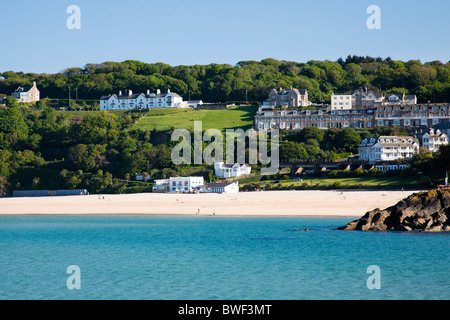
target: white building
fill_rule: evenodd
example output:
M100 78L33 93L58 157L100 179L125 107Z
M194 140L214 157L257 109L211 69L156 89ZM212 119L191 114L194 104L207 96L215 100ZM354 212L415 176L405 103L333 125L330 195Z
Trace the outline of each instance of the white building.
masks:
M393 161L400 159L411 160L414 155L418 154L419 150L419 145L418 140L410 136L381 136L377 137L372 137L362 140L359 146L359 159L368 161L371 163Z
M350 94L340 94L336 95L332 92L331 99L331 110L348 110L352 109L352 95Z
M132 90L128 90L128 94L123 94L120 90L118 95L115 94L111 95L103 96L100 99L100 110L112 110L135 109L171 108L183 108L188 107L188 103L183 101L182 97L177 94L172 92L168 88L167 93L162 94L158 88L157 93L151 93L148 89L146 94L143 93L133 94Z
M40 92L37 87L36 82L33 82L33 85L30 87L19 87L15 90L16 91L10 95L15 98L20 102L35 102L40 101Z
M203 177L171 177L168 179L159 179L154 181L153 191L179 192L191 192L196 191L198 187L204 184L204 180Z
M228 182L224 183L210 183L206 184L206 188L207 192L212 193L235 193L239 192L239 183L237 182Z
M430 129L429 131L422 135L422 145L433 153L437 151L441 145L445 145L449 144L448 136L444 133L442 132L438 129L435 131L434 129Z
M237 163L233 164L228 164L221 162L215 162L214 165L215 175L222 178L238 177L242 175L249 174L251 173L251 168L249 165L243 164L241 165Z

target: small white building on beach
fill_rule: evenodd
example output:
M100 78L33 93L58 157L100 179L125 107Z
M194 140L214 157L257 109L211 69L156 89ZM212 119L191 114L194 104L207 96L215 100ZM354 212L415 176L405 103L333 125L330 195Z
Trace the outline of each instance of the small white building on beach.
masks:
M153 191L159 192L163 191L168 192L180 192L184 193L196 191L198 187L204 184L204 177L171 177L168 179L159 179L154 181Z
M209 183L205 185L207 192L212 193L235 193L239 192L239 184L236 180L232 182L214 183Z

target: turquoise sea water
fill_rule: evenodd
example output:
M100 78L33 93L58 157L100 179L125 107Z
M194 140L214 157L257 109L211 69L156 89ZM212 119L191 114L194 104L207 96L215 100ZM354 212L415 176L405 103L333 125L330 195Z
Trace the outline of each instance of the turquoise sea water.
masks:
M257 299L290 300L313 299L450 299L449 234L341 231L333 229L349 222L352 218L302 218L166 216L0 216L0 299L131 299L170 300ZM67 268L70 264L80 267L81 289L67 289ZM380 289L368 289L366 282L371 275L366 271L371 264L380 267ZM303 228L315 229L307 232L295 231Z

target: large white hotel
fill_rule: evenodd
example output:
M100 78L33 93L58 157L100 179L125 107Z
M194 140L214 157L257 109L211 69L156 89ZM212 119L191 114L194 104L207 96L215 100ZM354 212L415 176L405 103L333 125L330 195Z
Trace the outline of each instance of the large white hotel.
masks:
M156 93L151 93L148 89L146 94L142 93L133 94L133 93L130 89L127 94L122 94L121 90L118 95L114 94L100 97L100 110L112 110L135 109L171 108L197 107L198 101L193 101L185 102L181 96L176 93L172 92L168 89L167 93L163 93L158 89Z

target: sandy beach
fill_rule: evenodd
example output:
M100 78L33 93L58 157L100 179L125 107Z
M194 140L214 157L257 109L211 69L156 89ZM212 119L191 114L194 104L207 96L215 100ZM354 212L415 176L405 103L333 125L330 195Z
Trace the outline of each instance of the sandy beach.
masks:
M134 214L140 214L213 215L213 211L216 216L339 216L360 217L370 210L377 208L385 208L395 204L400 200L415 192L413 191L338 191L279 191L243 192L232 194L168 194L152 193L117 195L92 195L80 196L0 198L0 214Z

